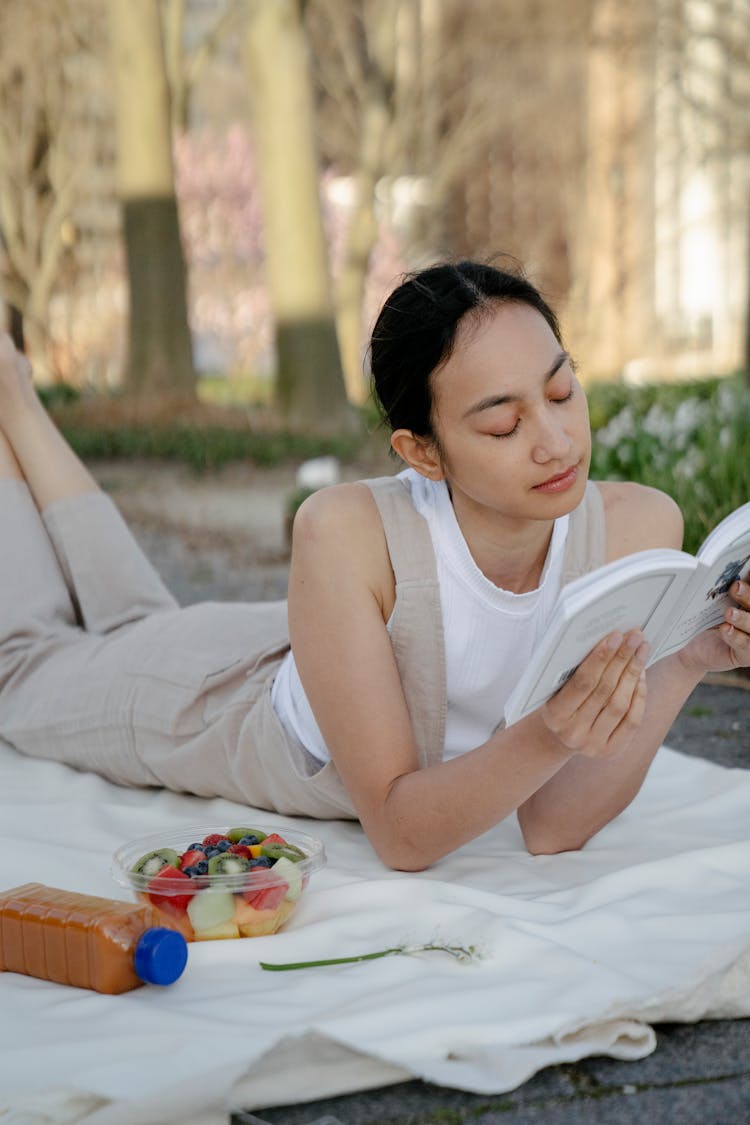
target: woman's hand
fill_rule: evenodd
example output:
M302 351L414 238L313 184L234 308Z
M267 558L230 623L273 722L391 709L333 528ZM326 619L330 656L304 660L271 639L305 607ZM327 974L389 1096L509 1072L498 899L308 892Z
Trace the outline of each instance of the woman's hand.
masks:
M577 753L590 757L603 758L616 756L629 744L644 718L646 701L645 665L649 647L638 629L625 634L613 633L596 646L570 679L541 709L542 721L564 746Z
M733 583L729 593L733 604L726 609L724 622L706 631L693 639L678 655L683 666L693 671L708 672L726 671L750 666L750 585L746 580Z

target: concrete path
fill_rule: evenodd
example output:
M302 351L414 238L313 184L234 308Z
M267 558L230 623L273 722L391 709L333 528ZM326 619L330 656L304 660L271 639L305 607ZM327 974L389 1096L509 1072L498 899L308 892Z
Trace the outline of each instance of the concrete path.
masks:
M750 1019L657 1027L658 1049L646 1059L627 1063L600 1057L544 1070L515 1091L495 1096L477 1096L416 1081L299 1106L277 1107L232 1118L233 1125L337 1125L518 1125L525 1122L567 1125L750 1125ZM206 477L195 477L187 470L154 465L99 464L93 467L100 481L113 495L169 586L183 603L201 600L259 600L285 597L288 559L284 506L296 483L293 469L255 470L244 466ZM750 769L750 680L728 675L700 685L680 714L666 741L675 749L726 765Z

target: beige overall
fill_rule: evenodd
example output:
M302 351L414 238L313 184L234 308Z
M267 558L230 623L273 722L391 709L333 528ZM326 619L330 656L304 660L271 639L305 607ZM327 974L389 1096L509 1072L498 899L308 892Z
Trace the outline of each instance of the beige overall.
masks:
M332 762L322 767L281 725L271 705L270 690L276 670L289 647L286 602L247 604L213 602L179 608L133 539L112 502L102 493L90 493L51 505L40 517L24 484L0 480L0 517L5 534L0 560L0 735L25 754L63 761L128 786L153 785L208 796L218 796L283 813L325 818L357 817ZM444 645L435 559L427 524L412 506L407 486L393 476L367 480L382 519L397 584L391 636L422 766L441 761L443 751L446 709ZM564 584L605 562L604 514L599 488L589 483L583 503L572 513L565 551Z

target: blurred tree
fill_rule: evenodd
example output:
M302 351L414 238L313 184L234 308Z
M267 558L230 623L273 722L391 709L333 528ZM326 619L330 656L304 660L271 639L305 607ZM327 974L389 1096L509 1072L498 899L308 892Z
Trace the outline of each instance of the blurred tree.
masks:
M399 18L403 8L402 0L380 0L375 5L367 0L339 5L333 0L308 5L308 29L315 47L316 82L329 100L349 121L342 126L349 143L343 164L352 169L353 188L350 220L336 287L336 323L347 390L351 402L363 403L367 390L363 375L362 349L365 288L371 255L377 239L376 190L390 163L396 112L396 74ZM331 145L331 130L342 132L331 111L327 116L329 152Z
M691 3L686 0L661 0L659 30L665 56L667 78L676 96L675 164L685 163L691 149L697 166L712 172L717 189L717 207L722 240L721 256L729 273L736 278L738 273L744 276L743 296L744 305L742 350L747 383L750 388L750 6L746 0L715 0L710 4ZM741 249L737 235L741 230L744 234ZM735 294L739 288L735 282L732 287ZM679 168L674 178L679 181Z
M219 49L224 39L239 27L243 12L243 0L226 0L225 5L209 13L211 21L207 29L189 41L186 32L186 16L187 0L159 0L163 31L167 76L169 85L172 125L174 133L185 133L189 122L189 106L191 93L204 74L207 67Z
M353 420L345 389L333 312L328 261L322 221L307 48L302 24L300 0L248 0L245 46L252 105L253 133L258 159L268 280L274 319L277 363L276 396L281 413L292 423L329 428L346 426Z
M0 243L4 252L0 264L0 294L10 308L10 325L16 342L26 347L38 377L47 381L55 372L49 345L49 304L63 259L76 237L71 218L73 202L87 154L83 152L70 110L74 76L73 59L83 49L90 29L85 5L77 5L71 0L5 0L0 9Z
M397 231L413 264L444 255L467 254L484 257L496 250L515 253L553 283L558 295L569 285L568 250L577 218L574 205L581 164L581 69L591 0L538 0L531 6L510 0L392 0L310 0L305 10L318 97L317 114L323 159L352 180L350 225L337 280L337 318L350 398L360 400L365 391L362 368L364 297L367 272L379 234L378 218Z
M118 190L122 209L130 301L129 338L126 385L131 393L194 396L196 384L186 300L186 274L174 185L170 108L158 0L110 0L116 98Z

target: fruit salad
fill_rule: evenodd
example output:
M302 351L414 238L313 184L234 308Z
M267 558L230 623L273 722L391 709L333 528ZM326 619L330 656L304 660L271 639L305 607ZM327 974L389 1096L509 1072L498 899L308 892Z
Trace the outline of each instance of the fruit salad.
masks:
M189 941L261 936L275 933L291 916L312 872L326 863L322 841L296 830L268 831L249 824L222 830L185 829L179 838L149 837L134 841L115 852L112 871L115 881L132 889L136 898L159 909L165 924L179 930Z

